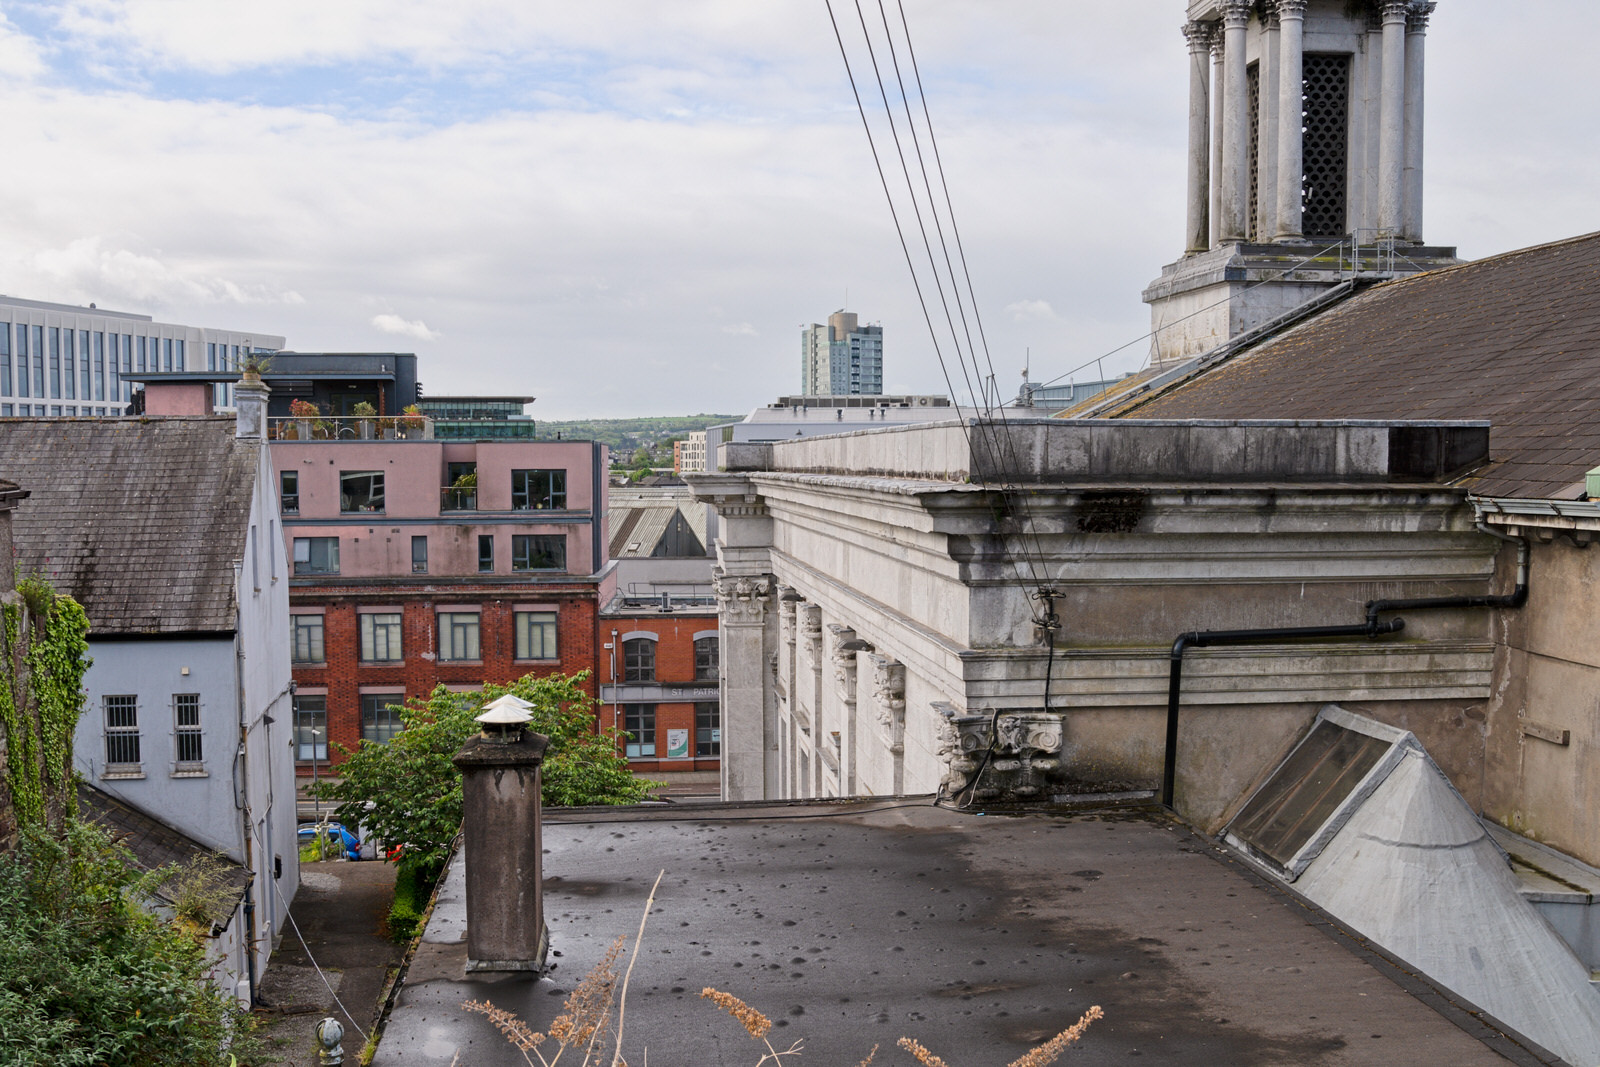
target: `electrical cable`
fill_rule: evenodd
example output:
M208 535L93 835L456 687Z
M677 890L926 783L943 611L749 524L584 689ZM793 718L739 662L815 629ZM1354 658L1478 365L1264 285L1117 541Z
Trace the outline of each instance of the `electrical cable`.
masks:
M356 1016L342 1003L336 991L315 959L301 931L292 914L290 903L284 896L275 877L270 880L274 891L282 905L284 916L293 930L298 941L317 974L327 989L335 1004L345 1016L365 1043L368 1039L368 1034L356 1020ZM263 850L263 855L269 854L266 844L262 840L257 829L252 826L251 833ZM247 951L251 950L247 945Z

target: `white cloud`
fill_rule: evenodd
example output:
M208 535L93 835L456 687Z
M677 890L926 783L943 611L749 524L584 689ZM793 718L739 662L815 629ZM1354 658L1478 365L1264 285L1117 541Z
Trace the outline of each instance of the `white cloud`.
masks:
M69 302L155 306L196 305L304 304L304 298L296 291L276 288L262 283L244 283L195 268L186 269L160 257L139 253L125 248L105 247L101 237L78 238L64 247L39 249L27 257L23 270L33 274Z
M725 325L721 327L721 332L732 335L741 336L758 336L758 332L753 325L747 322L740 322L742 323Z
M1022 300L1008 304L1004 309L1005 313L1016 323L1040 320L1050 320L1058 318L1055 312L1047 301L1039 300Z
M422 320L407 320L391 313L383 313L372 318L371 325L382 332L427 341L437 340L441 334L431 329Z

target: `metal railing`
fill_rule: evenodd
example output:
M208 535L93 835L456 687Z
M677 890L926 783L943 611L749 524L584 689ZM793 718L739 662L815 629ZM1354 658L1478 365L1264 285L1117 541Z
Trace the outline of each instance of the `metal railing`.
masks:
M268 420L269 440L316 440L339 441L412 440L434 439L433 420L425 416L403 416L364 417L360 416L274 417Z

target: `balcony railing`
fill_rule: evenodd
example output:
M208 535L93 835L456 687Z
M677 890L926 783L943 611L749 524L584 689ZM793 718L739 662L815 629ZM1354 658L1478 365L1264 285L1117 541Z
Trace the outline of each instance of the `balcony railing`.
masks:
M373 441L378 440L417 440L434 438L433 420L425 416L341 417L323 416L314 418L275 417L268 420L269 440Z
M475 488L442 487L440 508L441 512L450 511L477 511L477 493Z

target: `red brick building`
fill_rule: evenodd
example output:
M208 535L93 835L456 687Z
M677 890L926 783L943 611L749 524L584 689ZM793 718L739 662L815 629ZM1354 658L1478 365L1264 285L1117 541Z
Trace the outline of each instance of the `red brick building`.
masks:
M653 598L646 600L621 594L599 616L601 639L595 674L600 679L601 722L629 733L624 750L634 770L645 773L720 769L721 727L718 683L720 654L716 605L713 597Z

